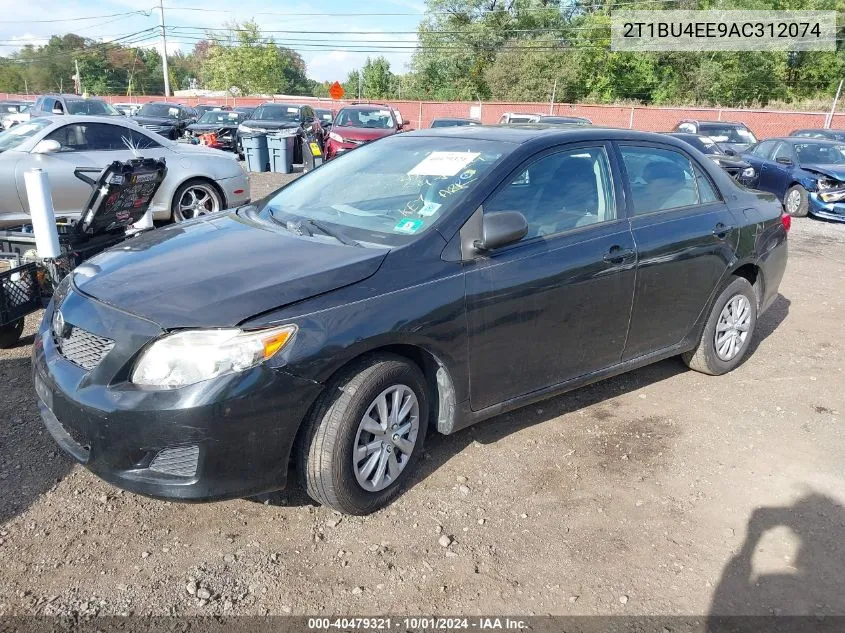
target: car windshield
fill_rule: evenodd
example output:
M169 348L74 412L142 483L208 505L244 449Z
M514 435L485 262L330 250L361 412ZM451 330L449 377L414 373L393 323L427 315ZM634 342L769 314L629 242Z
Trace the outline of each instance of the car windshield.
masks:
M167 118L178 119L180 111L179 108L167 103L147 103L141 107L137 114L139 116L143 116L161 118Z
M66 99L67 109L67 113L73 115L105 115L112 116L121 114L109 104L103 101L90 99Z
M799 164L840 164L845 163L845 144L832 143L797 143L793 145L797 156Z
M206 111L199 120L199 123L204 124L219 124L223 125L230 124L238 124L243 118L242 113L229 111Z
M751 131L742 127L719 125L700 125L700 133L711 138L714 142L721 143L754 144L757 140Z
M352 127L374 129L389 129L394 127L394 121L393 116L390 110L385 108L356 108L354 109L342 109L338 114L334 123L335 127Z
M19 124L0 134L0 151L14 149L45 128L54 122L47 118L37 118L23 123Z
M511 144L491 141L396 135L362 147L328 163L304 177L293 182L260 203L262 216L288 227L302 225L310 232L308 220L313 220L364 244L398 246L425 232L441 217L457 205L477 184L484 174L515 146ZM313 230L315 237L322 232Z
M525 123L529 122L533 119L533 115L511 115L508 119L508 123Z
M298 122L300 118L300 108L297 106L290 106L283 104L270 104L259 106L249 118L255 120L268 120L290 122Z
M16 113L25 111L26 106L21 104L5 103L0 104L0 113Z
M473 121L458 119L436 119L432 121L431 128L443 127L464 126L477 125L477 123Z
M325 122L332 122L334 117L332 112L329 110L324 110L318 109L314 111L320 119Z

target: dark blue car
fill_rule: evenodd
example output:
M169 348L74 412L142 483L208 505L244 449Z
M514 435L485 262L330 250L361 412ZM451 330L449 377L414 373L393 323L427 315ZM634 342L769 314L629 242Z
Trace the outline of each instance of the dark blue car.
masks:
M845 221L845 143L799 137L767 139L751 147L741 156L756 169L759 177L755 188L773 193L783 202L786 212L794 217L803 217L809 214L826 219Z

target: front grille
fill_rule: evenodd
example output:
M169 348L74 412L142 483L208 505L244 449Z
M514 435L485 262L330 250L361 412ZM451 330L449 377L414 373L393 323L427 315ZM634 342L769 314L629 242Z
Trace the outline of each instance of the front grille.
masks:
M76 326L68 325L64 332L59 333L53 332L54 340L59 353L66 359L88 371L94 370L114 346L114 341L94 334Z
M164 126L158 125L145 125L141 126L151 131L157 132L161 132L170 129Z
M367 143L371 141L361 140L359 140L345 139L345 142L350 143L355 145L359 145L359 146Z
M196 474L199 454L199 447L195 445L164 449L157 453L157 454L150 464L149 469L156 472L177 476L186 477L191 477Z

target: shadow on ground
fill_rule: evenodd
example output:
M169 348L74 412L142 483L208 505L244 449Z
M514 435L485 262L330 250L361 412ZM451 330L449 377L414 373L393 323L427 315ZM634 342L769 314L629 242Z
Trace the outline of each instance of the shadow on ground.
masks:
M0 414L0 524L4 523L23 512L43 494L69 473L73 466L72 460L64 455L43 427L37 407L34 391L31 386L29 358L0 358L0 400L2 407Z
M841 631L845 610L845 508L832 498L812 492L787 507L761 507L754 510L748 522L746 537L742 547L725 566L721 580L714 593L707 629L710 633L776 631L791 632L820 631ZM784 532L785 527L793 544L794 556L781 557L778 565L771 566L771 554L767 569L759 569L756 557L765 555L764 538L775 529L783 537ZM758 616L783 616L776 618L762 618Z

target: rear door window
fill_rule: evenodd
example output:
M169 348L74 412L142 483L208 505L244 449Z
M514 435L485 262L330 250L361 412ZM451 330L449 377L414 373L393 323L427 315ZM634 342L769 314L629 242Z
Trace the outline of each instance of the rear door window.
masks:
M716 194L712 190L701 196L693 163L689 157L679 151L654 147L636 146L621 146L621 151L633 200L634 215L640 215L672 209L693 206L709 202L708 198Z

